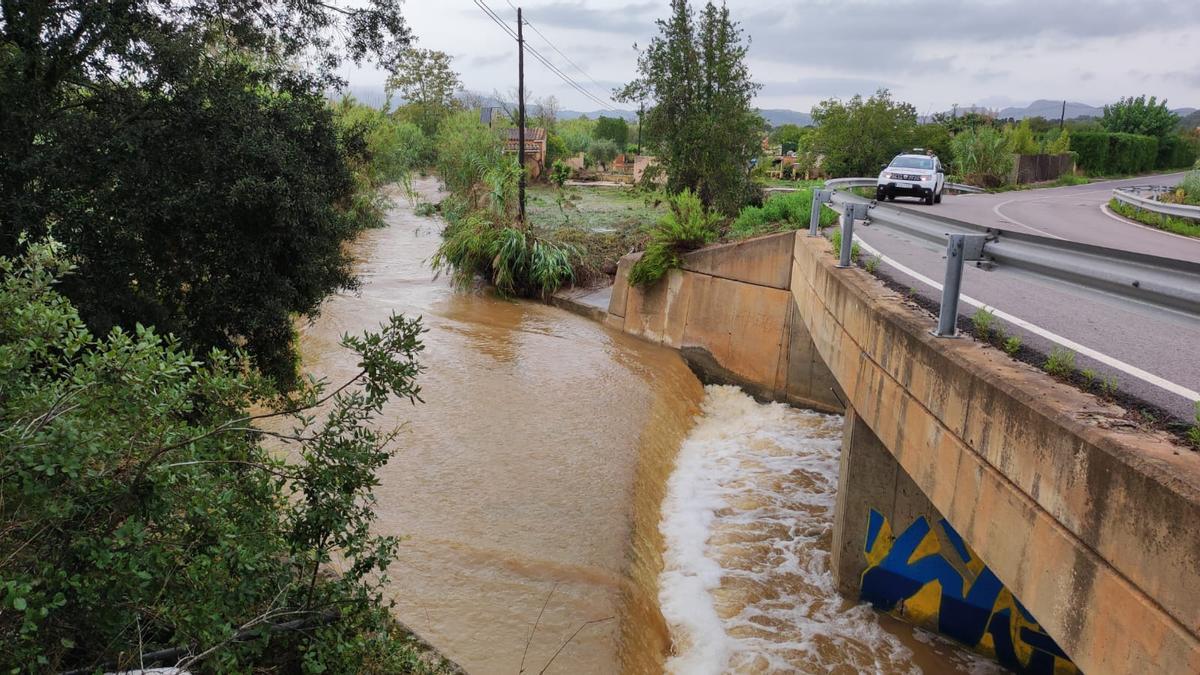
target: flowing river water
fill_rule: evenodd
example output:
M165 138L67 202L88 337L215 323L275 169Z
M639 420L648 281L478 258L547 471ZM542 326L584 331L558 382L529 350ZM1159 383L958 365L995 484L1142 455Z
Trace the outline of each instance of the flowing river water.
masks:
M760 403L729 387L702 387L676 353L603 328L582 317L539 303L506 301L484 292L456 292L428 268L444 222L419 215L399 196L384 228L367 232L354 244L362 290L328 300L316 321L301 328L305 370L338 383L356 372L354 356L337 346L341 335L375 328L393 312L425 317L421 404L392 402L380 423L406 426L378 487L378 531L404 537L387 589L399 618L470 673L559 673L876 672L979 672L989 668L969 654L836 595L828 564L841 418ZM416 183L427 199L436 200L436 183L430 178Z

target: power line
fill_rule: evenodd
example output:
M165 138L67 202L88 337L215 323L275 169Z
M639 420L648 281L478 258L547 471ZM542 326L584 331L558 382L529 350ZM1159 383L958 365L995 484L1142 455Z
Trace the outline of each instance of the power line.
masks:
M557 53L580 73L589 80L603 92L604 87L598 82L585 70L569 57L561 50L543 33L539 29L526 19L523 23L534 31L547 45ZM506 3L515 10L516 8L510 0L506 0Z
M556 66L536 49L526 44L525 48L545 67L571 87L606 110L614 111L610 105L601 100ZM473 0L477 6L512 38L516 40L519 36L482 0ZM523 25L531 25L526 20Z

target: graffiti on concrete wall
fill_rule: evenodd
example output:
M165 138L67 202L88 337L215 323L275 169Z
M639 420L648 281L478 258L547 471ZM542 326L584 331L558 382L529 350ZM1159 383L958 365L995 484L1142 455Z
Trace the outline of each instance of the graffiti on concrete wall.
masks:
M865 550L868 566L861 579L861 597L885 611L952 638L1020 672L1059 675L1078 673L1078 669L1022 605L974 553L944 518L933 525L924 517L918 518L899 534L894 534L890 523L882 514L870 510Z

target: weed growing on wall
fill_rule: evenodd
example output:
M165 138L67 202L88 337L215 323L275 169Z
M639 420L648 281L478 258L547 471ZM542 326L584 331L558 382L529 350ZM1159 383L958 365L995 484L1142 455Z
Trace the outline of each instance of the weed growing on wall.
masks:
M1043 367L1046 372L1054 376L1062 378L1067 378L1074 372L1076 355L1073 351L1060 347L1055 347L1047 358Z

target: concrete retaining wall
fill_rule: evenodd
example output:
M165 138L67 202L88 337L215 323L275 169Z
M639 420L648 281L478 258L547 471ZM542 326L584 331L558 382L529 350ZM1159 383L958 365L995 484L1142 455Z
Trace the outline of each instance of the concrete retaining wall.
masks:
M865 585L869 568L881 570L880 530L885 522L894 540L920 526L945 534L929 541L963 542L957 564L978 566L972 579L983 579L984 564L1003 586L994 597L1012 599L1008 623L1017 637L1043 630L1088 673L1200 672L1200 534L1200 458L1161 437L1130 428L1121 410L969 340L942 340L928 335L932 320L860 269L837 270L826 240L786 233L688 254L684 267L648 290L627 287L631 257L621 261L606 324L681 351L708 378L736 382L761 397L829 411L848 409L848 422L875 439L895 464L889 489L866 473L849 471L838 499L856 500L867 517L839 509L840 583L850 592ZM925 502L897 499L900 484L916 487ZM923 606L919 598L905 603L907 609Z
M1200 606L1196 602L1200 581L1200 458L1159 436L1128 428L1122 411L972 341L936 339L929 334L930 320L861 270L836 270L826 242L797 236L791 289L818 352L846 392L847 402L929 500L1086 673L1200 672Z
M628 286L628 271L638 256L628 256L620 261L606 321L609 326L680 351L703 380L737 384L760 399L775 400L829 412L842 412L837 383L818 356L798 314L790 291L793 238L790 232L706 249L687 255L682 269L671 271L666 278L648 289Z

